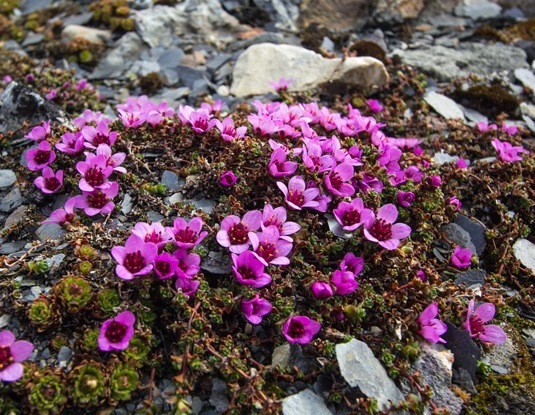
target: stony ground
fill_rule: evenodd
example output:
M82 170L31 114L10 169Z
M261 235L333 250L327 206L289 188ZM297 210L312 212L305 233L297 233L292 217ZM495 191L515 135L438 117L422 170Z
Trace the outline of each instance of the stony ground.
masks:
M535 173L535 11L531 2L450 1L444 2L399 1L196 1L77 1L30 0L1 2L0 11L2 102L0 113L1 154L0 165L0 327L35 345L19 381L0 383L0 413L201 414L246 413L322 414L379 413L525 414L534 412L535 296ZM68 224L42 223L71 196L81 194L77 165L85 156L60 153L51 166L64 171L63 187L56 194L44 194L33 182L42 173L28 169L36 126L53 119L45 140L53 145L92 120L78 118L87 109L104 113L117 137L112 151L125 154L124 172L112 173L119 189L109 212L89 217L81 208ZM265 209L265 203L282 207L301 230L288 236L292 245L287 266L268 265L271 284L257 289L237 282L229 252L216 237L225 217ZM155 272L129 280L118 278L113 246L124 246L137 222L156 223L171 227L177 218L201 217L206 237L186 254L200 257L200 267L192 278L159 279ZM304 123L317 135L338 138L342 151L357 146L359 162L350 181L358 191L351 196L329 193L324 174L299 166L297 172L334 199L326 209L291 209L277 182L289 185L288 177L273 177L269 169L274 147L291 147L289 160L301 163L301 136L311 137ZM399 220L413 230L396 249L386 249L369 240L361 230L345 232L335 218L337 204L358 197L374 212L387 203L397 205ZM495 323L507 334L507 341L496 346L472 337L462 326L471 300L496 306ZM97 341L103 323L128 309L135 314L134 336L125 350L102 351ZM444 346L423 339L418 317L430 303L436 303L447 329ZM363 258L365 268L357 273L358 289L345 295L332 276L347 252ZM232 119L236 127L244 127L243 138L225 141L215 125L206 128L187 118L204 104L212 120ZM297 314L321 323L321 330L307 341L293 343L284 324ZM257 295L271 303L274 309L257 324L248 319L242 302ZM417 167L423 177L392 183L397 161L405 169ZM495 151L496 139L527 150L513 159ZM395 137L398 151L382 155L373 137ZM319 300L312 288L314 282L330 283L339 294ZM284 133L254 122L263 111L287 127ZM363 130L356 134L337 125L335 119L357 117ZM460 268L451 259L457 246L469 250L468 264ZM235 184L225 187L220 179L227 170L238 176ZM272 86L283 78L291 81L287 89ZM0 353L0 375L8 355ZM308 111L318 105L317 121ZM125 99L146 94L140 102Z

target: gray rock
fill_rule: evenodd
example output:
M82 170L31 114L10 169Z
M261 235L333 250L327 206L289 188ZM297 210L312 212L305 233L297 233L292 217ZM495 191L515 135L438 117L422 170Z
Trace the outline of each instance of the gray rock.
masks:
M505 343L495 345L487 352L483 358L483 362L484 361L491 366L494 371L501 374L507 374L511 368L515 359L517 358L518 353L511 338L507 336L507 339Z
M309 389L306 389L298 393L290 396L282 400L282 409L283 415L332 415L332 413L325 404L324 400Z
M80 14L64 17L66 18L62 19L63 23L65 27L69 25L85 25L89 23L92 19L93 13L88 11Z
M182 49L177 47L173 47L166 50L159 56L157 61L161 68L176 68L180 63L184 57L184 53Z
M460 245L461 247L470 249L473 255L477 254L476 246L472 243L470 235L467 231L457 224L455 223L450 223L443 227L443 229L445 238L450 242L456 245Z
M206 64L207 69L213 72L217 70L226 63L231 60L232 56L231 54L227 53L219 53L215 55L214 55L212 59L209 60Z
M62 40L65 42L70 42L76 39L83 39L93 45L100 46L105 46L111 39L111 31L93 28L79 25L71 24L64 28L61 34Z
M24 205L21 205L14 211L9 215L4 224L4 228L1 230L3 230L16 226L21 223L21 221L25 220L25 216L28 211L28 206Z
M434 162L439 165L443 165L443 164L456 162L460 158L457 156L452 156L446 153L442 150L441 151L434 154L433 159Z
M204 79L206 75L206 71L202 69L196 69L186 66L182 65L178 65L176 69L182 85L191 89L194 89L194 85L196 81Z
M220 414L224 413L229 407L229 400L226 394L226 382L220 379L216 378L213 381L211 395L209 399L210 404L215 408L215 413Z
M4 196L0 201L0 211L3 212L8 213L12 211L21 205L23 201L21 193L18 187L14 187L11 191Z
M17 241L6 243L2 243L0 246L0 254L5 255L13 254L14 253L22 250L28 241L22 240L18 241Z
M302 28L315 24L329 29L335 32L353 31L357 32L364 27L373 13L376 2L367 0L302 0L300 8L300 24Z
M476 20L493 18L499 15L501 11L501 7L495 3L485 0L462 0L460 4L455 8L455 15L463 17L468 17Z
M439 407L444 407L453 415L459 415L463 406L462 400L452 392L451 387L453 354L442 346L438 345L431 345L427 343L421 343L421 353L413 366L414 370L419 372L424 384L429 386L433 392L432 401ZM428 406L424 413L431 414L431 410Z
M36 235L41 242L45 242L48 239L54 240L58 240L62 238L66 234L66 230L58 224L54 223L48 223L40 226L36 231Z
M484 270L475 269L477 270L469 270L461 273L457 275L454 281L456 285L460 285L464 283L468 287L475 285L483 285L485 282L485 278L488 273Z
M224 275L230 273L232 270L232 266L229 257L224 255L220 252L210 251L208 257L204 258L201 262L201 269L206 272L216 275Z
M275 367L279 367L284 368L289 366L290 362L291 352L291 346L288 342L286 344L276 347L273 352L272 357L271 365Z
M147 9L153 6L153 0L128 0L129 6L134 9L137 10L142 10Z
M429 91L424 95L424 99L426 103L432 107L435 111L447 119L458 119L465 120L463 110L459 107L455 101L448 97L444 95L437 93L433 91Z
M25 0L21 2L21 6L20 9L23 14L27 14L32 13L36 11L40 11L43 9L48 8L52 6L53 0Z
M137 60L131 67L127 72L132 73L142 76L146 76L152 73L158 74L161 70L160 66L157 61L143 60Z
M174 191L178 191L185 183L185 181L184 180L179 178L179 177L174 171L165 170L162 175L161 182L162 183L166 186L168 190Z
M238 59L234 68L231 89L232 94L242 97L265 94L273 91L269 84L270 81L277 81L281 78L288 78L293 81L288 90L293 91L306 91L324 84L338 82L350 86L366 88L375 85L385 85L388 80L388 74L383 64L374 58L366 57L349 57L344 62L341 58L327 59L316 53L301 47L290 45L276 45L265 43L252 46L242 53Z
M73 352L70 348L66 346L62 346L59 351L58 354L58 360L60 363L60 367L62 363L66 363L72 358Z
M15 131L20 129L26 120L31 125L37 125L48 120L61 121L65 118L65 114L59 106L53 102L45 99L33 90L23 85L13 81L6 88L0 96L0 101L2 104L0 108L0 132L6 133L10 130Z
M285 31L290 31L294 32L297 31L297 22L299 15L299 5L302 0L253 0L258 7L266 11L274 25L277 29Z
M523 265L531 270L531 272L535 274L535 245L526 239L520 238L514 243L513 247L513 251L515 258L519 260Z
M515 77L522 83L524 87L529 88L532 92L532 94L535 98L535 76L533 72L529 69L523 68L519 68L514 71L514 73Z
M128 32L119 39L115 47L109 51L99 63L89 78L92 79L119 78L130 68L131 64L137 60L141 53L146 47L140 37L135 32Z
M403 399L403 395L389 376L380 362L373 354L370 348L363 342L353 339L350 342L336 345L336 354L341 373L348 384L352 387L358 387L367 397L376 399L380 410L384 411L390 407L390 400L395 404Z
M484 115L477 111L473 109L465 107L459 104L458 105L463 111L465 116L468 120L473 122L476 123L482 121L488 123L488 118Z
M500 44L483 44L467 42L462 42L457 49L452 49L441 46L433 46L426 49L410 50L397 50L392 53L400 56L405 63L420 69L441 81L450 81L456 78L465 77L472 73L481 76L491 75L496 72L506 71L511 73L518 68L527 68L526 53L521 49L513 46ZM495 58L500 55L500 59Z
M124 215L128 215L131 211L133 207L133 199L130 194L126 193L123 200L121 204L121 211Z
M28 34L27 34L22 43L22 47L25 48L29 46L32 46L41 43L45 38L44 34L40 33L30 33Z
M0 171L0 189L2 189L10 187L16 182L16 176L14 172L11 170L3 169L1 170Z
M453 222L460 226L469 233L471 242L475 245L477 255L481 255L486 247L486 242L485 235L486 227L478 221L471 219L464 215L458 214Z
M374 13L374 18L379 22L395 24L396 23L402 23L407 19L413 19L417 18L424 7L424 0L378 0Z
M196 199L188 200L188 202L192 203L198 209L202 210L207 213L210 214L216 204L217 203L212 200L203 198L201 199Z

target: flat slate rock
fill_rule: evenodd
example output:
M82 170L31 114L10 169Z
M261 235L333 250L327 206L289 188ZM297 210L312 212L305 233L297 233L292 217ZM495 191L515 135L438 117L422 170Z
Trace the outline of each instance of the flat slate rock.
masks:
M0 189L8 188L14 184L15 184L16 180L16 176L14 172L11 170L4 169L0 170Z
M283 405L282 411L284 415L332 415L332 413L325 404L324 400L309 389L306 389L298 393L285 398L282 403Z
M535 245L526 239L521 238L516 241L513 246L513 250L515 258L519 260L523 265L531 270L535 275Z
M456 276L454 281L456 285L466 284L467 287L478 284L483 285L485 282L485 278L488 273L484 270L477 269L473 270L469 270L461 273Z
M448 241L454 244L459 245L464 248L468 248L474 256L477 254L477 250L471 239L470 234L463 228L459 225L455 223L450 223L446 225L441 229L444 231L445 237Z
M442 116L447 119L460 119L464 121L465 119L463 110L460 107L455 101L448 97L442 94L432 91L425 93L424 98L425 102L429 105L438 113Z
M459 214L455 219L454 223L458 225L462 228L469 233L471 241L475 247L478 255L482 254L486 246L485 232L486 230L485 226L479 222L471 219L464 215Z

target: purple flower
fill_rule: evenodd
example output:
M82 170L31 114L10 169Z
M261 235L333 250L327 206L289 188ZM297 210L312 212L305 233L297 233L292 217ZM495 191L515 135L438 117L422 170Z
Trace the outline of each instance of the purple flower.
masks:
M408 225L400 223L394 224L397 218L398 214L397 208L392 204L387 204L378 209L377 216L374 220L371 220L364 224L364 235L367 240L376 242L387 250L392 250L397 248L401 239L408 237L411 233L411 229ZM373 214L371 218L375 218Z
M178 261L176 270L175 270L177 277L184 279L192 279L200 270L200 263L201 259L199 255L188 251L185 249L178 248L173 254Z
M400 206L406 207L410 207L414 201L415 199L415 194L412 192L399 191L397 195L397 201Z
M202 108L195 110L189 106L179 106L179 110L178 115L183 124L189 124L194 132L199 134L203 134L213 128L216 124L216 120L211 119L212 115L206 108Z
M521 153L530 153L522 146L513 146L508 142L503 142L494 137L492 144L498 154L498 159L503 162L510 162L521 161L522 159Z
M324 183L328 191L333 195L342 197L351 196L355 193L355 188L348 182L353 178L354 172L354 167L345 161L344 163L339 164L324 177Z
M282 328L282 332L287 341L291 343L305 344L309 343L312 339L321 329L321 324L305 316L292 316L286 320Z
M26 152L26 156L27 164L28 169L32 171L38 171L49 165L51 163L56 159L56 155L48 141L45 140L40 142L37 148L31 149Z
M332 275L330 280L335 288L335 294L342 296L348 295L356 291L358 287L358 283L355 278L355 273L348 271L336 270Z
M476 124L476 125L479 132L485 132L491 130L497 130L497 125L493 124L488 124L488 123L484 121L481 121Z
M106 215L112 212L115 207L113 199L117 194L119 189L117 182L109 182L110 184L109 188L98 189L93 192L85 192L81 195L75 196L76 202L75 207L78 208L83 209L86 215L93 216L100 213L101 214Z
M373 212L369 209L365 208L363 200L360 198L356 198L349 202L341 201L336 209L333 210L334 216L338 222L346 232L352 232L362 225L365 221L373 220Z
M460 158L456 161L456 167L462 169L464 169L468 167L468 163L467 160Z
M502 131L507 134L510 135L514 135L518 133L518 127L514 125L512 125L502 124Z
M138 236L146 243L150 242L155 244L158 248L162 248L164 245L172 240L173 236L172 232L162 226L161 223L157 222L150 224L143 222L138 222L134 227L131 233Z
M491 303L484 303L480 305L474 310L474 300L471 299L468 306L467 316L463 326L470 334L472 338L477 338L484 342L496 344L502 344L507 340L507 336L500 326L485 324L494 318L495 312L495 305Z
M438 175L433 175L429 177L428 177L426 181L427 181L427 184L433 188L438 188L441 186L442 182L442 180L440 176Z
M42 169L42 176L36 178L34 181L35 186L39 188L43 193L48 194L52 194L58 192L61 187L63 183L63 171L59 169L56 173L49 167L47 166Z
M56 223L61 225L72 222L75 213L74 210L77 201L76 197L68 199L65 204L64 208L58 209L52 212L49 218L42 222L43 224L50 223Z
M277 81L269 81L269 86L275 90L276 92L285 91L286 91L293 81L290 79L285 78L281 78Z
M124 167L120 167L120 164L122 164L126 157L125 153L121 152L113 154L110 146L106 144L99 144L96 150L96 156L101 156L105 158L107 166L111 166L115 172L126 173L126 169ZM95 157L92 153L86 153L86 162Z
M457 211L460 210L462 204L461 203L456 197L450 197L448 200L448 204L452 206L456 212Z
M130 280L137 276L148 275L153 268L153 262L157 254L157 248L155 244L151 243L144 243L142 239L136 235L131 235L126 241L125 246L114 246L111 251L111 254L118 263L115 270L118 277L126 280Z
M378 113L382 111L383 109L383 107L379 101L374 99L367 99L366 102L371 112L372 111L374 113Z
M174 276L176 271L178 267L178 259L174 256L167 252L163 252L155 257L153 264L153 269L155 273L160 280L170 278Z
M416 276L423 282L425 282L427 279L427 277L424 271L420 269L420 270L417 271Z
M324 154L322 149L320 145L310 142L303 148L302 157L303 163L308 170L314 171L319 173L330 170L335 163L335 159L332 155Z
M62 135L61 141L55 144L56 149L62 152L72 156L82 153L84 146L84 139L80 132L73 133L67 132Z
M242 220L236 215L230 215L224 218L221 224L221 230L216 234L216 239L221 246L228 247L231 252L236 253L240 253L247 250L250 244L249 233L257 230L261 227L262 217L262 213L257 210L246 212Z
M280 238L280 234L276 226L267 226L262 232L258 233L251 232L249 235L254 252L252 253L265 265L271 264L276 265L287 265L291 262L286 256L292 251L292 242Z
M271 282L272 278L265 272L264 274L265 264L258 259L251 251L244 251L238 255L234 253L231 254L233 263L234 264L232 268L235 276L238 282L243 285L259 288L266 286Z
M97 124L96 128L92 126L84 126L81 130L81 134L86 141L84 144L87 148L95 149L99 144L105 144L111 147L115 142L117 138L117 132L110 132L107 122L101 121Z
M222 120L224 121L215 120L215 125L217 129L221 132L221 136L223 140L228 142L233 141L236 139L240 139L244 137L248 127L243 126L236 129L234 123L233 119L229 117Z
M280 148L272 152L268 166L268 171L271 176L277 178L288 176L293 174L297 169L298 165L296 162L288 161L287 158L287 153L284 149Z
M46 121L48 122L43 122L41 125L33 127L30 132L26 135L24 137L37 142L41 141L47 138L50 134L50 121Z
M194 296L200 284L198 280L191 278L186 278L179 276L176 281L175 285L176 291L181 291L184 295L190 298Z
M202 231L203 222L200 217L196 217L190 220L189 223L183 218L179 217L174 220L173 228L167 228L167 230L173 234L175 243L179 248L190 249L199 244L206 236L208 232Z
M231 187L237 182L237 178L235 174L231 171L227 171L221 175L220 178L220 184L224 186L225 187Z
M21 362L29 358L34 348L33 344L24 340L20 340L16 341L13 333L7 329L0 332L0 380L7 382L18 381L23 375L24 369Z
M313 294L316 299L325 299L333 296L333 290L330 284L326 282L316 281L311 286L311 290Z
M281 206L274 209L270 204L265 204L262 214L262 221L261 226L263 229L269 226L275 226L278 230L280 234L280 238L292 242L292 238L288 236L297 232L301 229L300 225L294 222L286 221L287 216L287 212L285 208Z
M56 98L57 96L57 90L55 89L51 89L45 96L46 99L48 100L52 100Z
M111 182L108 182L108 178L113 172L113 167L107 165L107 159L103 154L98 156L90 157L85 161L81 161L76 164L76 168L82 176L82 178L79 183L79 188L85 192L92 192L98 189L104 189L109 187Z
M468 268L471 264L471 259L472 255L471 250L467 248L463 248L460 246L456 246L450 260L451 265L457 268L461 269Z
M344 257L340 264L339 269L342 271L348 271L352 273L357 276L361 273L364 268L364 259L361 257L356 257L352 252L347 252Z
M438 314L438 305L435 303L431 303L420 315L417 320L421 327L418 332L422 337L433 343L441 342L439 343L446 343L446 341L439 336L447 332L447 327L445 323L436 318Z
M101 328L98 340L99 349L102 351L125 350L129 345L130 341L134 335L134 325L136 320L134 314L130 311L127 310L120 313L115 317L104 322Z
M240 306L241 310L248 321L256 325L261 323L264 316L270 313L273 307L270 302L262 298L261 299L257 293L255 296L248 300L242 299Z
M319 189L315 187L307 189L305 182L301 176L293 176L288 183L288 188L283 182L277 182L277 185L285 196L285 200L289 207L295 210L300 210L306 207L314 208L319 206L318 202L314 200L319 194Z
M377 193L381 193L383 189L384 185L382 181L377 178L370 175L366 173L364 173L361 180L359 181L358 186L361 191L367 194L371 189Z

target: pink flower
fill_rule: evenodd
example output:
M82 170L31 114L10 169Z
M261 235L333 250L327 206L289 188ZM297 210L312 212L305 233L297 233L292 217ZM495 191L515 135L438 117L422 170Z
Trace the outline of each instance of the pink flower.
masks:
M130 280L137 276L148 275L153 268L153 262L157 254L157 248L155 244L151 243L144 243L142 239L136 235L131 235L126 241L125 246L114 246L111 251L111 254L118 263L115 270L118 277L126 280Z
M43 224L50 223L56 223L61 225L72 222L75 214L74 210L77 201L76 197L68 199L65 204L64 208L58 209L52 212L49 218L42 222Z
M514 135L518 133L518 127L514 125L510 125L502 124L502 131L507 134L510 135Z
M356 198L349 202L341 201L336 209L333 210L333 214L338 222L346 232L352 232L362 225L365 221L373 220L373 212L369 209L365 208L363 200L360 198Z
M72 133L68 132L64 134L63 133L61 141L55 144L56 149L62 152L72 156L82 153L84 146L84 139L80 132Z
M425 282L427 279L427 277L424 271L420 269L420 270L417 271L416 276L423 282Z
M262 298L261 299L257 293L255 296L248 300L242 299L240 306L241 310L248 321L256 325L261 323L264 316L270 313L273 307L270 302Z
M43 193L48 194L52 194L58 192L61 187L63 183L63 171L59 169L56 173L49 167L47 166L42 169L42 176L36 178L34 181L35 186L39 188Z
M442 180L440 176L436 175L431 175L433 176L428 177L426 181L429 186L433 188L438 188L441 186L442 182Z
M381 180L366 173L364 173L361 179L358 184L359 189L364 193L368 193L371 189L377 193L381 193L383 189L384 185Z
M313 338L321 329L321 324L305 316L292 316L286 320L282 328L282 332L287 341L291 343L306 344L310 342Z
M379 208L376 219L372 214L373 219L364 224L364 235L367 240L376 242L387 250L392 250L397 248L401 239L408 237L411 233L411 229L408 225L400 223L394 224L397 218L398 214L397 208L392 204L387 204Z
M488 123L484 121L481 121L476 124L478 131L481 132L485 132L491 130L497 130L498 127L494 124L488 124Z
M52 100L56 98L57 96L57 90L55 89L51 89L45 96L46 99L48 100Z
M471 264L471 259L472 255L471 250L467 248L463 248L460 246L456 246L450 260L451 265L460 269L468 268Z
M231 171L227 171L221 175L220 178L220 184L224 186L225 187L231 187L237 182L237 178L235 174Z
M173 277L178 267L178 259L174 256L167 252L163 252L155 257L153 264L153 269L155 273L160 280L167 279Z
M397 201L400 206L406 207L410 207L414 201L415 199L415 195L413 192L409 192L400 191L397 195Z
M333 195L342 197L351 196L355 193L355 188L348 182L353 178L354 172L354 167L345 162L338 165L332 170L324 177L324 183L327 190Z
M41 141L47 138L50 134L50 121L46 121L48 122L43 122L40 126L36 126L32 128L30 132L26 135L24 137L37 142Z
M280 148L272 152L270 160L268 164L268 171L271 176L277 178L288 176L293 174L297 169L298 165L296 162L288 161L287 158L287 153L284 149Z
M251 232L249 235L254 252L252 253L265 265L271 264L274 265L287 265L291 262L286 256L292 251L292 243L285 239L280 239L280 234L276 226L267 226L262 232L258 233Z
M82 178L79 183L79 188L85 192L92 192L98 189L104 189L109 187L111 182L108 182L108 178L113 172L113 167L107 165L107 161L106 156L102 155L90 157L85 161L81 161L76 164L76 168L82 176Z
M285 208L281 206L274 209L270 204L266 204L263 209L261 226L263 230L269 226L275 226L278 230L280 234L280 239L284 239L288 241L292 242L292 238L288 236L297 232L301 229L300 225L294 222L286 221L287 216L287 212Z
M81 130L82 135L86 141L84 144L87 148L95 149L100 144L105 144L111 147L115 142L117 138L117 132L110 132L107 122L101 121L97 124L96 128L92 126L84 126Z
M176 259L178 260L177 267L175 271L177 277L184 279L192 279L200 270L200 264L201 260L200 256L194 253L189 252L185 249L178 248L173 254Z
M468 167L468 163L467 160L460 158L456 161L456 167L462 169L464 169Z
M382 111L383 109L383 107L379 101L374 99L367 99L366 102L371 112L372 111L374 113L378 113Z
M339 266L340 271L348 271L352 273L356 276L360 274L364 268L364 259L361 257L356 257L353 253L349 252L345 254L345 255L342 261Z
M132 231L132 233L138 236L146 243L150 242L155 244L159 248L163 248L164 245L172 240L173 236L172 232L168 230L170 228L164 228L159 222L155 222L149 225L148 223L142 222L137 222Z
M11 382L19 380L23 375L24 369L21 362L29 358L34 348L33 344L24 340L20 340L16 341L13 333L7 329L0 332L0 380L7 382Z
M101 328L98 340L99 349L102 351L125 350L129 345L130 341L134 335L134 325L136 320L134 314L130 311L127 310L120 313L115 317L104 322Z
M240 284L257 288L262 288L270 283L272 279L268 274L264 272L265 264L261 261L250 251L244 251L238 255L234 253L231 254L233 263L234 264L232 268L235 276L237 280Z
M448 204L452 206L456 212L457 211L460 210L460 209L462 205L460 201L455 197L450 197L448 200Z
M189 124L194 132L199 134L203 134L213 128L216 124L216 120L211 119L212 115L207 109L203 108L196 110L189 106L180 106L179 109L178 115L183 124Z
M191 278L184 278L179 275L175 283L175 288L183 294L189 298L191 298L195 295L200 283L198 280Z
M203 224L202 218L196 217L190 220L189 223L183 218L179 217L174 220L173 228L168 228L166 229L174 235L174 241L179 248L190 249L198 245L206 236L209 233L205 231L201 232Z
M247 130L247 127L243 126L236 129L234 123L233 119L229 117L223 119L223 121L215 120L215 125L217 129L221 132L221 136L223 140L229 142L238 139L244 138L245 134Z
M221 224L221 230L216 234L216 239L221 246L228 247L230 251L237 254L247 250L250 244L249 233L257 230L261 227L262 217L262 213L257 210L246 212L242 220L236 215L230 215L224 218Z
M48 141L45 140L40 142L37 148L31 149L26 152L26 156L27 164L28 169L32 171L38 171L49 165L51 163L56 159L56 155Z
M335 159L332 155L324 154L322 149L320 145L311 142L303 147L302 157L304 166L309 170L320 173L331 169L335 163Z
M498 159L503 162L510 162L521 161L523 157L519 154L526 153L530 153L522 146L513 146L508 142L503 142L494 137L492 144L498 154Z
M495 314L495 305L491 303L484 303L480 305L474 310L474 300L471 299L468 306L467 316L463 326L470 334L472 338L477 338L484 342L496 344L502 344L507 340L507 336L503 330L499 326L486 323L493 319Z
M96 150L96 156L94 154L86 152L86 162L97 156L102 156L105 158L107 166L111 166L115 172L126 173L126 169L124 167L120 167L120 164L122 164L126 157L125 153L121 152L113 154L110 146L106 144L99 144Z
M348 271L336 270L332 275L330 280L335 288L335 294L342 296L348 295L356 291L358 287L358 283L355 278L355 273Z
M100 213L101 214L106 215L112 212L115 206L113 199L117 194L119 189L117 182L109 182L110 184L108 188L98 189L92 192L85 192L81 195L75 196L76 202L75 207L78 208L83 209L87 216L93 216Z
M417 320L421 327L418 332L422 337L433 343L441 342L439 343L446 343L446 341L439 336L447 332L447 327L445 323L436 318L438 314L438 305L435 303L431 303L420 315Z
M325 299L333 296L333 290L330 284L326 282L316 281L311 285L311 289L312 293L316 299Z
M276 92L285 91L286 91L293 81L290 79L285 78L281 78L277 81L269 81L269 86L275 90Z
M318 202L314 200L319 194L319 189L315 187L306 189L306 184L301 176L293 176L288 183L288 188L283 182L277 182L277 185L285 196L285 200L289 207L295 210L300 210L307 207L314 208L319 206Z

